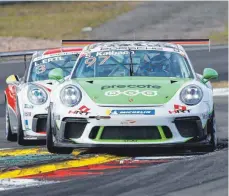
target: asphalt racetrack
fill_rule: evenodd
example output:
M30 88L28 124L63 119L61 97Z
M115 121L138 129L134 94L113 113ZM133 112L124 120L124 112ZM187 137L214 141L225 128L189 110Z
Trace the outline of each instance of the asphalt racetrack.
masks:
M0 196L7 196L16 195L24 196L31 195L36 196L40 195L47 196L72 196L79 195L92 196L96 195L113 196L143 196L150 195L161 196L159 195L168 196L219 195L221 196L228 195L228 155L227 151L228 133L228 96L214 96L219 144L217 151L210 153L194 153L187 152L183 153L170 151L162 152L163 151L149 152L138 151L126 152L108 152L76 151L71 155L51 155L45 150L45 146L41 146L21 147L14 143L7 142L4 137L5 126L4 97L3 90L5 87L5 78L12 73L22 75L24 68L22 63L5 63L1 62L0 85L1 90L0 99L0 146L3 150L0 151ZM210 53L208 50L191 50L187 52L190 57L197 73L201 73L205 67L210 67L214 68L219 72L220 80L228 80L228 48L212 48Z

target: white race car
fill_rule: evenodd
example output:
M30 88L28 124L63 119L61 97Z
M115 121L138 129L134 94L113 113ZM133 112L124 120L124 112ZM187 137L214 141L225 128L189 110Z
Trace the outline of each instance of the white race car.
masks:
M85 47L79 57L69 79L52 91L50 97L51 98L47 121L47 147L49 151L53 153L71 153L73 148L98 147L142 147L179 146L210 147L211 151L215 149L217 143L213 97L213 92L209 80L217 78L218 74L215 70L208 68L204 69L203 75L195 73L193 66L187 54L182 46L177 44L161 42L139 41L119 41L115 42L106 42L93 44Z
M6 79L7 87L5 90L6 116L6 139L9 141L18 141L18 144L23 145L27 144L27 140L37 140L46 138L46 129L47 111L50 99L49 96L50 92L58 85L60 80L69 75L79 55L81 48L59 48L36 52L33 55L30 63L25 72L24 77L20 78L16 75L11 75Z

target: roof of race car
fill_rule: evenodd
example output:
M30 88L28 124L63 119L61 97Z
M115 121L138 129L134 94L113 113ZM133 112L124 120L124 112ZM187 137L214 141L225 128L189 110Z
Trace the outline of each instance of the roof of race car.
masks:
M166 42L160 42L142 41L117 41L115 42L102 42L93 44L86 46L83 50L83 52L94 52L106 50L126 50L130 49L135 50L161 50L165 51L176 52L184 54L185 52L184 48L180 45Z
M82 48L76 47L74 48L59 48L51 49L43 51L38 51L33 54L32 59L35 60L41 59L44 58L54 56L56 55L65 53L66 54L74 54L78 53L82 51Z

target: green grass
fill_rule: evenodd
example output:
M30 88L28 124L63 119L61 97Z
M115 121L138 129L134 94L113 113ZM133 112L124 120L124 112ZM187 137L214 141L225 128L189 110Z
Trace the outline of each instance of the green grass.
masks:
M212 82L214 81L211 82L213 83L211 83L214 89L215 88L228 88L229 86L228 81Z
M82 28L88 26L95 27L121 14L131 10L135 7L136 3L124 2L38 2L32 3L20 3L0 6L0 36L27 37L39 38L52 39L68 39L81 38L85 37L81 31Z
M228 42L228 26L225 26L224 31L218 32L214 32L209 36L211 37L209 37L213 44L222 43L227 44Z

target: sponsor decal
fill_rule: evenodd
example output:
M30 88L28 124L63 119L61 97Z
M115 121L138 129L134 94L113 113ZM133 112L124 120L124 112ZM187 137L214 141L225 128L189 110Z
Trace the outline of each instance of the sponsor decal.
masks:
M28 121L29 120L25 120L25 129L28 130L29 130Z
M31 109L35 106L29 104L25 104L24 107L24 108Z
M124 55L129 55L130 52L129 51L106 51L104 52L98 52L97 51L96 56L109 56ZM135 54L135 52L133 51L131 51L132 54Z
M136 122L135 120L124 120L126 121L121 121L121 124L125 125L137 123Z
M109 115L155 115L155 110L111 110Z
M46 71L46 67L43 63L43 65L36 66L36 74L38 74L38 75L45 72Z
M128 99L129 102L133 102L134 100L131 98Z
M25 120L25 125L28 125L28 120Z
M106 85L101 87L101 91L102 90L113 88L154 88L159 89L162 87L158 85L151 85L147 84L149 85Z
M85 114L85 115L89 114L89 111L90 109L84 105L82 106L77 110L73 110L75 111L71 110L67 113L69 114L82 114L80 115Z
M174 104L174 110L168 112L171 114L178 113L188 113L186 112L190 113L190 109L189 108L188 110L186 106L178 105Z
M31 112L24 112L24 116L28 116L26 117L31 116Z
M35 62L35 66L37 66L48 63L54 61L61 61L65 59L61 56L54 56L56 57L51 57L40 60L39 63L37 62L36 61L37 60L39 59L35 59L35 60L34 64Z
M131 96L136 96L140 94L144 96L148 96L150 97L157 96L157 91L147 90L143 91L137 90L128 90L124 91L116 90L110 90L112 91L107 91L105 92L105 96L109 96L110 97L122 95Z

